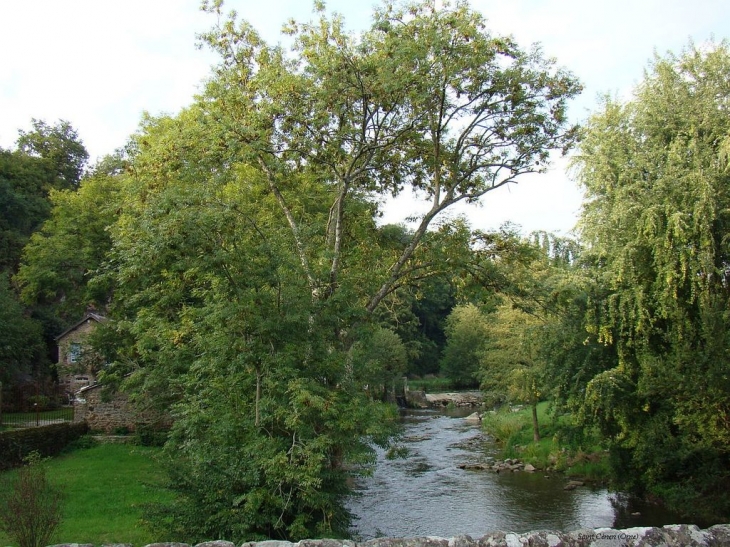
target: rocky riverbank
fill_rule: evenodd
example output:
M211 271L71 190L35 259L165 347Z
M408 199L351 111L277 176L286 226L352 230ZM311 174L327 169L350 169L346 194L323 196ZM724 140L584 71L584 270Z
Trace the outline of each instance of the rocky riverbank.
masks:
M425 402L431 407L446 407L450 406L457 407L475 407L483 405L483 396L481 392L478 391L474 392L457 392L445 393L425 394Z

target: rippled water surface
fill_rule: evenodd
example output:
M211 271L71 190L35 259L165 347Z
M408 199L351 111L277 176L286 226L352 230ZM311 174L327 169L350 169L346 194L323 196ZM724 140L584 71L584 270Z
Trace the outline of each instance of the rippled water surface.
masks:
M409 411L404 417L404 434L400 444L409 448L409 457L402 459L388 460L383 450L378 453L378 464L373 476L361 479L357 483L358 494L348 505L356 517L354 534L364 539L380 536L396 537L432 536L451 537L462 533L478 537L489 531L500 530L519 532L541 529L570 530L585 528L669 524L674 516L642 507L642 516L630 516L637 507L616 502L617 498L605 490L582 487L572 491L564 491L566 479L559 475L546 476L542 473L498 473L458 469L459 464L477 461L498 450L481 432L480 427L461 418L431 411Z

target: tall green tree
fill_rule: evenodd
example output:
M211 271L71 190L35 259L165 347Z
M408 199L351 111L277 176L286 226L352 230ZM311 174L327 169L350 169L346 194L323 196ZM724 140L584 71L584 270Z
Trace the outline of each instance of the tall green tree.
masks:
M587 197L581 221L582 235L594 260L598 280L610 292L598 304L590 328L604 343L613 345L618 357L614 368L595 376L586 388L585 411L611 440L618 476L633 479L633 486L662 494L679 506L711 507L713 512L727 515L730 508L726 494L730 481L730 377L728 365L728 237L730 172L724 147L730 134L729 99L730 51L727 42L688 47L681 55L657 56L630 101L623 103L606 97L602 109L590 119L576 164Z
M32 120L33 130L28 132L21 131L13 151L0 149L0 268L15 274L22 250L32 233L36 231L48 217L50 211L49 194L53 189L75 188L80 181L88 155L76 132L68 122L59 122L52 127L39 120Z
M20 153L0 149L0 270L14 274L18 266L22 250L32 233L38 229L49 213L50 206L46 198L46 173L40 160Z
M373 460L368 441L383 442L392 409L368 398L361 381L388 373L385 359L354 359L352 350L372 332L375 311L403 291L444 270L452 243L463 242L465 230L453 224L428 232L436 216L459 201L477 201L489 191L516 181L521 174L543 170L551 150L571 146L576 135L565 119L566 102L580 90L574 78L534 50L525 53L511 39L496 37L486 30L483 19L464 4L436 9L433 3L386 7L376 13L371 28L361 35L347 33L342 20L319 11L317 22L289 25L295 43L291 52L267 45L248 24L223 16L220 1L207 4L222 23L203 38L222 57L198 102L175 117L147 118L133 141L129 183L124 186L121 215L111 229L112 250L106 263L106 276L115 287L111 327L119 334L107 380L123 380L139 404L157 404L176 418L167 451L181 503L158 511L156 521L189 538L229 537L238 540L272 537L285 539L346 534L350 519L344 504L348 471ZM381 198L407 189L419 191L432 206L402 245L387 244L375 221Z
M480 355L479 371L475 374L480 378L481 388L489 393L504 393L506 401L528 404L532 410L533 438L535 442L540 442L540 433L537 412L537 405L546 395L544 376L545 364L541 350L545 320L535 315L527 313L509 303L501 305L487 317L485 338Z
M348 202L358 196L377 198L409 188L419 191L432 205L420 221L407 246L388 265L388 272L369 293L365 307L370 313L402 280L421 268L412 260L434 217L459 201L476 201L494 189L515 182L520 175L545 169L550 150L569 148L576 134L565 119L566 102L581 90L574 77L543 57L537 48L525 53L512 39L494 36L486 29L483 18L464 3L437 9L432 1L404 6L389 4L375 13L371 30L357 37L346 32L341 18L328 19L323 12L315 23L289 25L295 41L293 55L286 55L280 47L268 47L250 26L231 17L204 38L223 58L208 89L208 110L227 123L224 141L240 145L241 159L261 168L293 235L303 273L315 295L325 297L336 291L346 257L345 236L349 228ZM293 171L311 168L329 186L328 213L315 226L321 257L304 233L314 228L296 214L303 192L291 184ZM221 1L208 7L221 17Z
M352 353L353 366L358 372L358 380L364 385L368 385L369 391L383 400L387 400L388 394L394 394L395 383L401 379L406 372L407 358L406 348L399 336L390 329L377 326L368 336L364 336L353 346Z

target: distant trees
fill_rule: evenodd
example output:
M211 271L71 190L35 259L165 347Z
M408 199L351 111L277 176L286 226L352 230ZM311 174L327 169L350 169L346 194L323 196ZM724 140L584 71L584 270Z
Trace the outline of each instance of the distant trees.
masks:
M11 382L27 381L31 376L37 380L47 375L52 338L59 332L57 323L51 318L19 303L17 281L13 276L19 269L23 250L33 234L37 232L49 216L52 208L50 195L62 188L75 188L81 179L88 155L76 132L68 122L60 121L52 126L38 120L32 120L33 129L27 132L21 131L14 150L0 150L0 298L2 305L0 320L0 360L4 366L0 374L0 381ZM61 261L65 258L59 255L56 260Z
M68 121L61 120L52 126L41 120L32 119L31 124L33 128L30 132L20 130L16 145L19 153L39 159L48 178L46 183L48 188L60 189L72 189L77 187L85 171L89 155L76 131Z
M41 228L33 233L23 251L21 264L15 280L19 287L21 299L26 305L43 309L68 325L78 319L90 304L102 310L111 296L110 288L98 280L90 283L107 258L112 245L111 235L108 230L117 220L124 178L119 175L96 173L84 178L76 189L52 190L49 197L51 208L50 215Z
M449 379L456 388L474 387L478 385L478 375L483 349L487 340L488 324L489 319L475 304L467 304L455 307L446 320L446 333L447 341L441 362L441 371L444 376Z

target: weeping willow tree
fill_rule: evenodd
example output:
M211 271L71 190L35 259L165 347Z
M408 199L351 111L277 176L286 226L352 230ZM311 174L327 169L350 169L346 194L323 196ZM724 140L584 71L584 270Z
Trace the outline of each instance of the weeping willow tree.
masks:
M596 376L586 385L584 415L602 428L612 445L616 475L637 489L652 491L685 508L704 506L727 516L730 512L727 490L730 485L730 334L730 168L727 154L730 131L730 53L726 42L689 47L680 55L657 56L630 101L623 103L608 97L589 121L576 163L579 179L587 192L580 230L596 272L596 279L608 294L593 306L588 329L605 344L614 346L618 356L615 367Z

